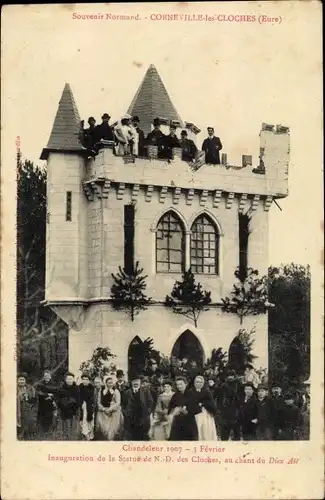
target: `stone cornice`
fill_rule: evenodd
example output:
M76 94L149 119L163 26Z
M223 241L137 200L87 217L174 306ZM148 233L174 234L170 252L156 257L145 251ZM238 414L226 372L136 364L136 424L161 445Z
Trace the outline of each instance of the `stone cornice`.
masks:
M167 194L171 192L172 198L172 204L178 205L183 198L187 205L191 205L195 196L198 196L200 206L206 206L209 199L212 203L213 208L218 208L223 197L225 200L225 208L230 209L235 206L241 214L247 207L254 211L260 206L260 200L265 211L269 211L273 200L273 196L259 195L260 194L252 195L246 192L240 193L236 193L232 191L226 191L218 189L195 189L191 187L182 188L174 183L170 186L158 186L153 184L135 183L128 183L113 181L100 177L82 183L84 192L89 201L94 201L95 198L107 198L114 193L118 200L123 200L128 189L131 190L131 201L136 202L142 189L145 194L145 201L151 203L154 191L158 191L159 195L159 202L163 204L166 200ZM239 203L234 203L236 199Z

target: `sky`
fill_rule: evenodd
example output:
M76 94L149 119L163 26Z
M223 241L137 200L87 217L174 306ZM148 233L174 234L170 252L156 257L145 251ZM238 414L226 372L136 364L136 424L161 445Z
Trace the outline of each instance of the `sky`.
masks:
M182 22L154 21L149 18L152 13L193 13L258 15L262 13L278 16L277 3L240 2L220 3L197 4L94 4L6 6L3 11L3 46L2 119L4 135L2 159L6 169L15 156L15 138L19 135L23 157L42 165L39 157L48 140L64 84L70 83L82 120L93 114L99 122L102 112L109 112L113 121L125 113L150 63L155 65L182 120L193 122L204 131L208 125L214 126L231 163L241 164L241 154L252 154L254 164L258 163L259 133L262 122L290 126L291 152L289 170L289 197L279 201L282 211L273 204L270 212L269 263L273 265L292 262L306 265L320 258L322 206L322 160L321 139L322 135L321 66L321 24L316 15L307 16L306 2L281 2L281 24L263 24L248 22ZM74 14L141 14L141 21L83 20L72 19ZM198 145L205 136L201 132Z

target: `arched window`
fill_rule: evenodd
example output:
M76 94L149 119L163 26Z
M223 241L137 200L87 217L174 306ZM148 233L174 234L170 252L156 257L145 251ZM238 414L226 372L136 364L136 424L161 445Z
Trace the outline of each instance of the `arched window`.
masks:
M156 268L157 272L181 272L184 270L185 254L185 241L183 224L177 215L173 211L169 211L162 216L157 225L156 240Z
M219 274L219 233L216 226L209 216L202 214L194 222L191 228L191 246L190 263L193 273L200 274Z

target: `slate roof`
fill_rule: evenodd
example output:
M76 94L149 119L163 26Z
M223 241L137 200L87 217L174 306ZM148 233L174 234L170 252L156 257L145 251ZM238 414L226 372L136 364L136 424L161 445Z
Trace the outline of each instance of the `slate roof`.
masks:
M51 134L47 146L42 152L41 159L46 159L50 151L85 151L79 140L80 128L80 117L73 95L70 85L66 83L59 103L57 113L53 125Z
M183 125L183 121L180 117L170 98L166 89L159 75L155 66L151 64L146 73L141 84L132 101L127 111L127 113L133 116L136 115L140 117L140 126L146 135L151 129L151 124L154 118L159 117L163 117L169 121L172 120L179 121L182 127Z

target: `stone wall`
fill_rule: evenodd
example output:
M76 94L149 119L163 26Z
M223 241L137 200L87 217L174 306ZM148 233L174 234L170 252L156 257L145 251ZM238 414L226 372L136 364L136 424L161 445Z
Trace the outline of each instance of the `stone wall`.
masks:
M112 310L109 303L92 305L87 311L82 329L78 332L70 328L69 335L69 367L73 372L77 372L82 361L89 359L97 346L109 347L117 357L115 361L119 369L127 370L127 358L129 345L135 336L139 336L143 340L150 337L154 340L154 347L164 354L170 356L173 347L179 336L187 329L191 330L197 337L200 342L204 352L205 358L209 357L213 348L222 347L224 351L228 351L230 345L240 327L249 330L256 324L254 353L258 358L255 363L256 367L267 367L268 363L267 344L267 315L252 316L245 318L243 325L239 325L239 318L232 314L223 313L220 308L212 308L201 315L196 329L192 322L180 315L176 315L170 310L161 305L150 306L148 310L140 312L132 322L125 313Z
M88 254L86 246L87 235L86 226L88 204L83 192L81 180L85 175L85 166L83 158L75 154L51 153L48 162L47 197L46 262L46 300L65 298L76 298L86 293L88 285ZM72 221L66 221L66 197L69 190L72 194Z

